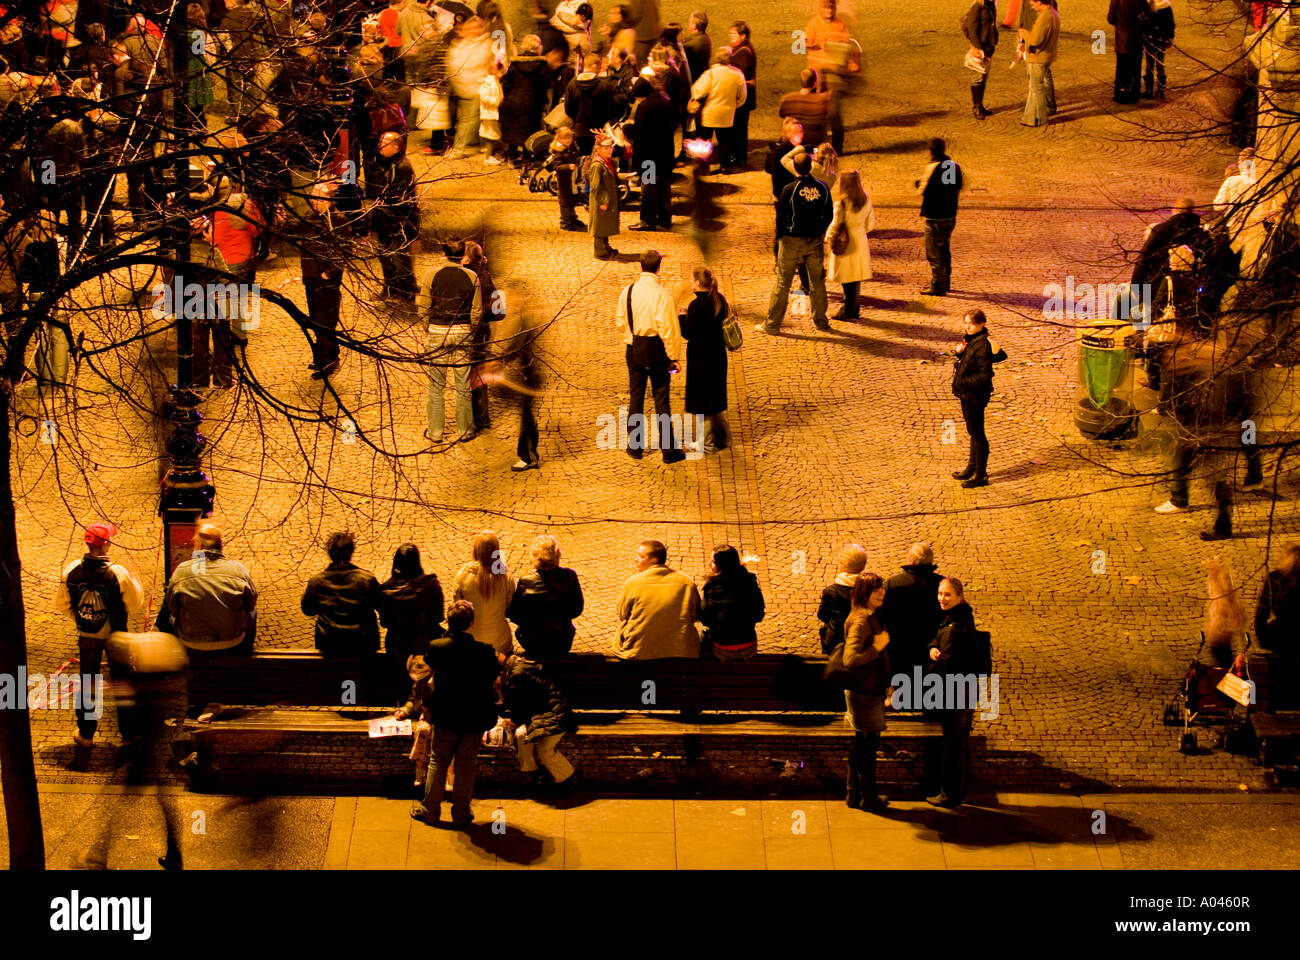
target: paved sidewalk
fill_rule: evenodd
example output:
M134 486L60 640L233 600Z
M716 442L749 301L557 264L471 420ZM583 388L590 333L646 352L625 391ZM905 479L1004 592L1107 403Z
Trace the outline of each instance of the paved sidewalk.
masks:
M427 826L409 820L410 801L374 797L248 798L196 795L164 787L164 802L179 805L186 869L1097 869L1300 868L1300 796L1247 794L1079 796L1001 793L955 811L941 811L919 801L895 801L882 817L848 809L839 798L747 799L681 799L579 798L568 810L520 799L474 801L476 824L469 832ZM153 796L123 796L119 787L47 786L41 788L49 868L70 870L106 818L113 824L109 863L113 869L155 869L163 847L162 822ZM0 865L8 860L0 810Z

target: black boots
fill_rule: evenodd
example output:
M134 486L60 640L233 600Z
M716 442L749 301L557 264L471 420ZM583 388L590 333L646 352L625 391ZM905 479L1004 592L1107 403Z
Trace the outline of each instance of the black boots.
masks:
M846 806L870 812L878 812L888 807L888 800L876 793L876 759L880 733L854 733L854 742L849 762Z
M951 473L953 479L965 481L973 476L975 472L975 468L973 463L969 462L962 470Z
M986 110L983 105L983 100L985 87L983 83L971 85L971 93L973 109L973 114L976 119L982 120L991 115L991 112Z

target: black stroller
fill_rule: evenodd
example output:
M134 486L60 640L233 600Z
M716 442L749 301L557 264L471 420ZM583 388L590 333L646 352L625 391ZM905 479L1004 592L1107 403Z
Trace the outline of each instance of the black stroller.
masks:
M1244 721L1247 707L1227 693L1233 689L1246 690L1250 682L1247 655L1251 642L1250 635L1246 634L1245 646L1240 654L1213 658L1214 664L1201 658L1207 644L1203 631L1197 652L1182 679L1174 701L1165 707L1164 724L1171 726L1182 726L1179 751L1188 755L1198 753L1197 735L1192 725L1220 730L1217 746L1231 749ZM1229 674L1238 681L1224 680ZM1254 698L1248 695L1247 704Z

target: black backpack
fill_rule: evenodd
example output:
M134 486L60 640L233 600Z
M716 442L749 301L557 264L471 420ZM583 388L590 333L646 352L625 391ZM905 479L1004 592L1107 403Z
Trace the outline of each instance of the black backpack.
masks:
M106 636L108 631L115 628L113 619L119 619L123 604L119 585L113 573L106 565L97 570L88 569L84 563L69 574L68 586L71 609L78 633L87 636ZM119 611L119 616L115 618L114 611Z

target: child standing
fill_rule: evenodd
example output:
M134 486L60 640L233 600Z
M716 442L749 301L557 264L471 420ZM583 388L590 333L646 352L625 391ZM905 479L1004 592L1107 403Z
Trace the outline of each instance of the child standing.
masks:
M499 119L499 109L503 96L500 78L504 71L504 62L498 58L492 65L479 86L479 99L480 113L479 138L484 141L485 164L498 165L504 162L499 153L502 135Z
M427 769L429 765L432 728L427 703L431 689L431 670L422 656L414 655L408 658L406 668L413 682L411 694L406 704L395 711L394 716L400 720L409 719L416 720L413 728L414 740L409 758L414 764L414 786L422 786L425 782Z
M560 209L560 226L562 230L585 231L586 227L577 216L575 209L574 186L574 174L580 159L573 128L569 126L563 126L558 129L549 148L548 166L554 173L556 179L558 200Z

